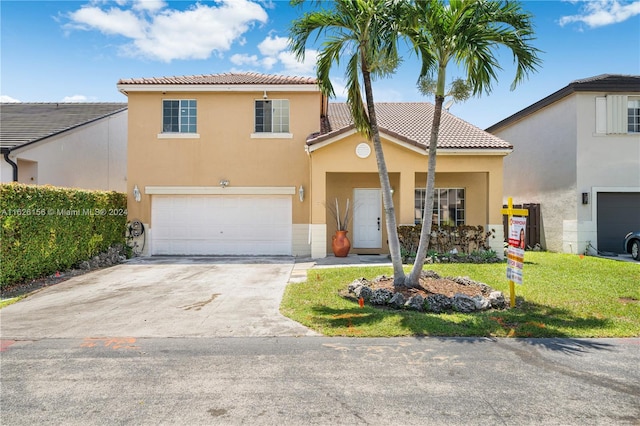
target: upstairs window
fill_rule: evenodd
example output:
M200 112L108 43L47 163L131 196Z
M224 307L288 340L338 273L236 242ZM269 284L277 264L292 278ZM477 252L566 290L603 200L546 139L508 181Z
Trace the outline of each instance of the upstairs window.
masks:
M596 117L595 129L597 134L631 134L640 133L640 97L636 96L620 95L610 95L595 98L596 104Z
M163 133L197 133L197 100L163 100Z
M272 100L255 100L255 133L289 133L289 101L276 99Z
M640 133L640 98L631 98L631 96L628 100L627 118L628 130L629 133Z
M453 226L465 225L465 188L436 188L434 195L433 217L432 224L440 226L446 225ZM419 188L415 190L415 224L422 223L426 198L426 189Z

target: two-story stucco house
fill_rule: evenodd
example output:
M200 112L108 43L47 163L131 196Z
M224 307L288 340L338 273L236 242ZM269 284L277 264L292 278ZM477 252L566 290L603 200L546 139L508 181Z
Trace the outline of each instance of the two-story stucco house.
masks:
M1 103L0 108L0 181L4 183L15 181L20 183L82 188L86 189L126 191L127 103Z
M224 254L287 255L324 257L331 252L331 238L336 228L325 205L338 199L344 208L347 198L354 207L350 233L352 253L368 254L388 252L377 165L371 142L354 130L347 105L329 102L321 93L315 79L250 73L227 73L214 75L123 79L118 82L118 89L128 97L129 115L128 172L129 219L141 221L145 227L144 254ZM439 223L482 225L496 232L490 243L501 254L503 241L501 217L503 158L512 151L510 144L445 112L441 128L436 179L437 197L434 216ZM392 186L398 224L414 224L420 218L426 183L427 159L426 151L434 106L427 103L382 103L377 105L383 146Z
M486 130L514 145L514 153L505 160L505 196L512 196L515 203L537 203L541 204L543 248L553 251L572 253L584 253L589 244L599 251L619 253L623 251L622 242L626 233L640 229L640 76L618 75L601 75L574 81L563 88L490 127Z

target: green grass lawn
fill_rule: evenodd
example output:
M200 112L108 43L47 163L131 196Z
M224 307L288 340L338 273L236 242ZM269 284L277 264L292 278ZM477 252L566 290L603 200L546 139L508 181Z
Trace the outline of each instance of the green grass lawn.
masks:
M515 287L519 305L513 309L488 311L469 314L454 313L438 314L388 310L367 306L360 308L357 302L339 296L338 292L346 289L349 283L358 278L372 279L381 274L392 275L392 267L371 267L316 269L309 270L307 282L288 285L281 306L281 313L327 336L389 337L394 336L485 336L510 337L640 337L640 264L592 257L542 252L527 252L525 256L524 285ZM437 264L424 266L435 271L442 276L467 276L502 291L509 299L509 284L505 277L507 264Z

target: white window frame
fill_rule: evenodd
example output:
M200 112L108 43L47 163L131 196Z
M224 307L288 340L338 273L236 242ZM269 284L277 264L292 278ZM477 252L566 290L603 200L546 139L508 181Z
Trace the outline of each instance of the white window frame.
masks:
M434 217L433 224L440 226L444 225L459 226L466 224L466 188L456 187L458 188L435 188L433 213ZM415 188L414 194L415 204L415 208L414 219L416 224L422 223L424 210L424 206L426 199L426 188ZM454 201L453 205L455 206L453 223L443 223L442 213L444 208L442 203L443 199L441 196L446 190L448 201L449 197L449 193L453 192L454 197ZM462 191L462 197L458 191Z
M640 133L640 96L629 96L627 103L627 132L631 134L635 134Z
M162 132L157 136L160 138L190 138L199 137L197 130L197 99L162 99ZM178 102L178 113L177 117L178 121L178 131L165 130L165 102ZM194 126L194 130L190 131L187 126ZM192 108L195 114L191 116L189 113ZM183 116L184 110L186 110L186 116ZM183 123L185 118L189 123ZM193 105L187 104L193 101ZM183 105L184 102L187 105Z
M254 99L254 131L251 135L252 138L264 139L285 138L292 138L293 136L290 132L290 103L288 99ZM271 112L269 118L270 123L267 125L263 122L259 123L258 106L268 102L271 106ZM260 129L259 126L267 126L269 130Z
M635 124L637 130L630 130L630 120L634 119L638 120L640 115L639 108L631 108L632 103L640 102L640 96L617 95L609 94L608 95L595 97L595 134L604 135L626 135L624 134L635 135L640 133L640 123ZM632 116L632 109L636 114Z

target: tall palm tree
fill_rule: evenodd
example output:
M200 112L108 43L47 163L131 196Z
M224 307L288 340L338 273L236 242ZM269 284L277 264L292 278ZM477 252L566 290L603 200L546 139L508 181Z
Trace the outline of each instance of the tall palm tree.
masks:
M381 187L389 245L394 274L394 285L403 285L405 280L390 182L379 133L376 115L371 79L389 76L397 67L399 60L397 49L399 8L407 6L406 2L394 0L339 0L331 3L334 9L322 9L304 14L301 18L294 20L290 30L290 47L299 60L304 58L307 41L312 34L325 36L317 61L317 72L320 88L325 95L334 96L334 90L329 77L331 67L340 63L342 57L346 56L347 101L357 130L372 140L376 157ZM365 106L363 99L360 78L364 86Z
M418 251L411 273L407 278L409 286L418 284L426 256L431 231L434 196L437 144L443 103L446 95L446 68L452 61L464 71L467 86L473 96L491 92L491 83L497 80L496 70L501 69L496 56L498 48L504 47L511 51L516 67L516 74L511 86L512 91L531 72L535 71L541 62L538 56L539 51L530 44L535 38L530 14L524 11L518 2L483 0L451 0L446 3L441 0L416 0L405 13L403 33L409 38L422 59L421 79L431 81L435 99L435 105L428 154L428 170L423 221Z

